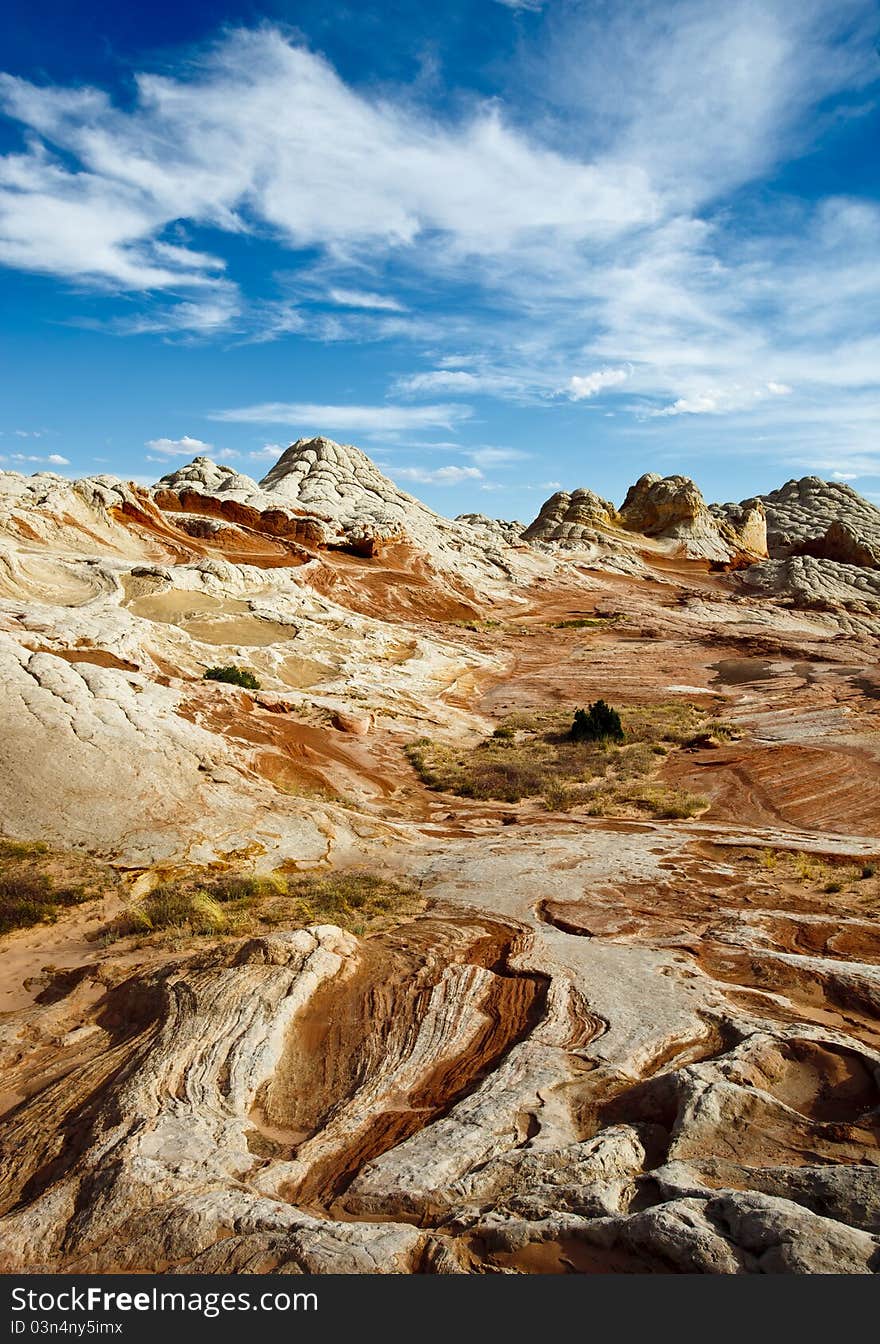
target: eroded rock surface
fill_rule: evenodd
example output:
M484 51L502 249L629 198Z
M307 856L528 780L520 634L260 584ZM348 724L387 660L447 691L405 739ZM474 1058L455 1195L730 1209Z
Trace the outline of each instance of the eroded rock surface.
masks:
M575 547L595 541L597 537L597 529L606 529L621 525L614 505L587 489L579 489L572 492L558 491L545 502L536 518L522 534L525 541L552 543Z
M690 556L718 560L730 559L737 550L751 552L754 556L766 555L766 537L763 526L763 511L758 503L737 513L713 513L706 504L700 491L689 478L677 475L663 478L654 473L646 473L629 491L620 509L620 516L626 529L652 537L677 538L685 543Z
M114 891L2 936L0 1051L0 1267L9 1272L564 1273L875 1273L880 1267L880 736L880 600L867 512L827 518L824 488L776 491L791 518L788 553L759 561L763 516L760 505L708 507L686 478L642 477L620 514L585 490L553 497L524 543L519 525L472 515L448 522L397 489L358 451L321 439L295 443L261 483L200 458L148 490L106 476L72 484L57 476L0 477L0 675L4 684L2 806L6 835L99 855L118 869ZM403 749L423 735L467 752L510 715L532 715L601 698L623 707L692 703L711 724L689 740L645 748L656 785L703 801L668 817L636 805L610 815L549 797L470 798L427 789ZM349 871L405 878L420 895L417 909L366 934L282 912L259 934L181 930L169 939L121 934L117 918L161 883L190 874ZM258 689L204 680L207 668L231 663L254 674Z
M825 481L813 475L791 480L779 489L760 498L767 516L768 540L771 556L775 556L801 543L815 540L825 535L833 524L842 525L850 534L873 547L880 545L880 510L843 482ZM840 555L829 555L828 559L843 559ZM744 501L743 508L757 501Z

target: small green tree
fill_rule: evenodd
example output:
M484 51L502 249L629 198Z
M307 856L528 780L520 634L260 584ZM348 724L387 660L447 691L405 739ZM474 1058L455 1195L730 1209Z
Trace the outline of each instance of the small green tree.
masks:
M600 699L589 707L588 711L581 708L576 711L569 735L570 740L578 742L585 741L596 741L609 739L620 742L625 739L619 714L604 701Z
M248 689L255 690L260 689L260 682L253 673L246 669L240 668L234 665L209 667L204 673L203 679L218 681L235 685Z

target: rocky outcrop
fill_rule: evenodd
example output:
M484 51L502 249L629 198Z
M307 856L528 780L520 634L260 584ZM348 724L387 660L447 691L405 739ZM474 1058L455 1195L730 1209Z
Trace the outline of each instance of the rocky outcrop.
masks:
M833 524L841 525L851 537L873 549L880 546L880 510L843 482L825 481L813 475L798 479L792 479L779 489L754 500L744 501L743 508L760 501L767 515L768 544L771 557L782 558L800 545L826 536ZM828 554L825 558L839 560L843 556Z
M157 488L174 491L193 490L208 494L235 492L249 498L259 493L259 487L255 480L224 464L216 464L205 455L196 457L188 464L169 473L159 481Z
M679 542L686 556L723 563L750 561L767 554L763 512L759 504L749 509L731 505L708 507L694 482L680 475L664 478L649 472L630 488L619 513L612 504L586 489L557 492L544 503L536 520L523 532L523 540L540 547L611 549L621 559L631 550L624 539L626 533Z
M583 488L570 492L558 491L543 504L538 516L523 532L523 539L532 543L545 543L574 548L595 542L597 531L619 527L620 522L613 504L600 498L590 490Z
M753 565L741 573L740 581L748 591L774 597L786 598L799 608L868 618L872 624L880 612L880 574L878 570L805 555L794 555L787 559L776 559Z
M493 519L481 513L467 513L456 516L455 522L464 525L473 529L486 539L514 546L521 544L527 526L519 520L506 521L499 519Z
M875 543L866 540L855 532L851 525L836 519L829 527L824 536L803 541L792 547L792 553L864 568L880 569L880 539Z
M377 558L400 542L417 547L439 571L480 586L513 577L504 555L513 528L477 528L441 517L414 497L399 489L360 449L322 437L296 440L259 483L202 457L163 478L153 492L160 509L217 515L255 531L285 537L307 548L341 550L365 558Z
M744 552L754 557L766 555L766 539L762 525L762 512L757 505L736 514L722 510L711 512L693 481L679 474L664 478L649 472L630 488L620 510L621 521L627 529L650 537L678 539L684 543L687 554L712 560L729 560Z
M717 521L722 535L749 557L766 557L768 552L766 515L762 504L758 500L751 502L747 501L742 504L709 505L710 511Z

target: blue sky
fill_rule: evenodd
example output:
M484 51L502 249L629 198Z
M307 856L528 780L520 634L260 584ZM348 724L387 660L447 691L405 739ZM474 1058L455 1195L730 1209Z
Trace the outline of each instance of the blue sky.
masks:
M551 490L586 485L616 500L643 470L691 474L711 499L738 499L807 472L846 480L880 501L880 3L862 0L489 0L227 3L73 6L63 0L11 0L3 49L0 116L0 466L82 475L109 471L149 482L202 450L258 478L292 438L320 432L365 448L396 481L447 514L467 510L530 519Z

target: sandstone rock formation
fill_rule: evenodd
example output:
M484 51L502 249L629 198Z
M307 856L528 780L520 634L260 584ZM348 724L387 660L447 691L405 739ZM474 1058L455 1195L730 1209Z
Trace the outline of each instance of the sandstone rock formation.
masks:
M754 557L766 555L766 538L762 523L762 510L757 505L738 514L711 512L700 491L689 478L681 476L662 477L648 472L631 487L621 507L620 516L626 529L649 536L681 539L690 556L718 560L730 559L737 551L750 553Z
M574 547L596 540L597 529L607 529L621 526L614 505L586 489L578 489L573 492L558 491L543 504L537 518L523 532L524 540L531 542L557 543L564 546Z
M833 524L842 525L853 537L874 548L880 545L880 510L843 482L825 481L811 475L798 480L792 479L779 489L761 497L760 502L766 511L770 556L782 559L795 546L825 536ZM841 560L843 555L830 555L826 558ZM757 501L743 501L743 508Z
M763 511L759 503L753 507L707 506L694 482L683 476L662 477L648 472L630 489L619 511L588 489L556 493L544 503L537 518L525 530L522 537L531 544L573 549L594 546L614 547L620 555L627 553L626 533L666 541L677 541L686 556L724 562L737 558L749 562L767 554Z
M526 528L525 524L518 520L509 520L493 519L481 513L467 513L456 516L454 521L474 529L489 539L500 541L508 545L516 546L521 543Z
M306 548L334 547L368 558L402 542L416 545L438 570L454 574L469 584L484 584L513 577L504 555L509 535L494 529L478 529L445 519L392 483L360 449L322 437L295 441L258 484L203 457L161 479L156 488L156 500L162 508L182 509L216 513L250 527L288 536Z
M880 538L875 542L868 541L845 522L834 520L823 537L809 539L799 543L792 548L792 554L810 555L816 558L864 568L880 569Z
M880 941L880 570L870 566L869 506L837 519L819 509L787 547L825 550L758 560L763 511L749 505L708 507L685 478L644 477L626 498L627 527L589 491L553 496L523 543L520 526L470 515L448 522L393 486L358 450L311 439L292 446L261 484L200 458L148 489L112 478L0 477L0 808L5 836L116 871L112 888L59 909L53 919L0 933L0 1267L8 1272L563 1273L581 1272L872 1273L880 1270ZM666 715L676 726L661 743L632 743L630 791L605 810L596 788L579 802L556 794L441 793L413 771L405 748L425 735L466 759L503 722L513 784L535 767L514 728L598 699ZM229 923L150 932L130 918L146 895L167 882L353 872L407 880L419 904L366 930L344 906L325 924L287 897L253 933ZM255 674L258 690L203 679L209 666L233 664Z
M875 628L880 609L880 574L877 570L804 555L796 555L784 560L773 560L751 566L741 573L741 583L750 591L787 599L802 609L839 613L843 624L852 630L854 618L861 618L861 626L869 630Z

